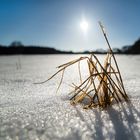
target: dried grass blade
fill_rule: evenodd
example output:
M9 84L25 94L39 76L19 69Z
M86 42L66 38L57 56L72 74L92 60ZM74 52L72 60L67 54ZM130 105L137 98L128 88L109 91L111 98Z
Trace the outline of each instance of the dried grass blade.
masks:
M100 65L103 70L105 74L108 78L108 80L113 82L113 83L122 95L125 99L127 102L128 100L127 95L126 97L123 93L114 81L111 77L112 76L108 75L108 73L104 70L103 66L102 66L97 58L94 54L92 54L96 60L97 60L99 65Z
M59 73L65 69L66 68L63 68L59 70L49 78L46 80L42 82L34 83L35 84L42 84L50 80Z
M79 89L79 92L78 90L76 94L75 92L75 95L69 99L71 100L77 96L80 92L86 88L90 80L87 82L87 83L82 89L80 88L83 83L79 86L76 86L73 82L74 87L75 85L76 90L73 90L76 92L77 89ZM85 81L85 83L86 83L86 82Z
M114 73L119 86L119 87L123 89L122 86L123 86L116 73L115 72L114 68L111 66L111 68Z
M79 61L86 59L88 57L81 57L77 59L69 62L61 65L56 68L66 67L71 65Z
M64 75L65 69L62 71L62 74L60 82L56 91L57 93L62 83Z
M104 27L100 21L99 24L102 30L104 36L109 48L109 50L111 53L115 63L117 70L119 74L120 80L121 81L123 90L126 97L127 98L128 98L128 97L125 90L122 78L120 71L118 66L117 61L114 54L112 50L109 42L105 31L104 32ZM128 100L129 99L127 99L127 100Z
M80 60L78 63L78 68L80 80L81 84L82 82L82 77L80 67Z

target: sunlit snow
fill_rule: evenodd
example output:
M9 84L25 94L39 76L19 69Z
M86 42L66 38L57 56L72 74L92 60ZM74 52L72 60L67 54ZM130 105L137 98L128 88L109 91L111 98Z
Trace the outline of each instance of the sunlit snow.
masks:
M0 56L0 140L19 140L17 139L26 140L93 140L91 139L100 140L106 139L113 140L119 140L123 139L130 140L140 139L140 70L140 56L124 55L119 55L116 57L121 71L127 93L131 100L132 104L128 104L124 103L119 106L115 104L105 110L96 109L86 110L82 109L81 105L71 106L69 102L69 94L71 87L67 85L73 82L73 81L77 82L78 77L76 72L77 66L73 66L67 70L64 76L64 81L58 93L56 93L56 89L59 82L60 77L58 76L53 79L47 83L35 85L32 83L43 81L45 80L56 71L56 66L79 57L79 55L30 55L24 56L20 55L21 65L21 69L17 69L16 63L18 62L18 56ZM104 55L99 55L99 57L102 61ZM85 74L83 66L83 75Z

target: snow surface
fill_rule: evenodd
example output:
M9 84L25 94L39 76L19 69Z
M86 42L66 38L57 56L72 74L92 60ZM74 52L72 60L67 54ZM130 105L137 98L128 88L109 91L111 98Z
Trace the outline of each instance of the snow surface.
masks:
M69 93L71 89L67 84L77 80L76 66L68 69L65 74L64 78L64 82L59 92L60 93L56 93L56 89L59 82L60 76L56 77L47 83L39 85L32 84L35 82L39 82L45 80L56 71L55 67L66 62L74 59L79 57L81 55L30 55L24 56L20 55L21 65L21 69L17 69L16 64L18 61L18 56L0 56L0 140L50 140L89 140L93 139L100 140L106 139L113 140L123 140L121 139L131 140L140 139L140 55L135 56L127 55L129 56L121 55L117 56L118 63L121 71L127 93L130 97L132 104L128 104L124 103L119 106L115 104L105 110L96 109L86 110L82 109L81 105L71 106L69 102ZM98 55L100 59L103 59L104 55Z

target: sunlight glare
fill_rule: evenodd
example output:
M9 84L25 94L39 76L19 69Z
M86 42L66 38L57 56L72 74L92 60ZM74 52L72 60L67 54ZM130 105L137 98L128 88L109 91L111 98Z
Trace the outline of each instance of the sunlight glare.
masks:
M89 26L87 21L85 20L83 20L80 24L80 26L83 32L87 32Z

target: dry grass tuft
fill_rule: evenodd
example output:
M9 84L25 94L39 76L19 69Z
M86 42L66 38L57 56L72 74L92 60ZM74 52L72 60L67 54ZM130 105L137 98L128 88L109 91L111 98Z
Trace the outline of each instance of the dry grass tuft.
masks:
M75 86L74 82L72 85L75 89L71 92L72 96L70 99L71 104L74 105L78 103L82 103L83 104L85 109L95 107L107 108L106 107L111 105L114 100L117 104L118 103L122 101L129 101L129 99L125 91L120 71L115 57L108 40L103 26L99 21L99 24L102 30L104 36L109 48L109 52L106 55L106 57L104 61L104 64L102 65L99 60L95 55L96 54L91 54L90 57L82 57L59 66L58 67L59 70L47 80L43 82L40 83L42 83L46 82L51 79L56 75L61 72L62 72L62 76L60 82L60 83L57 89L58 90L63 80L64 70L74 64L78 63L78 69L80 84ZM89 76L83 82L80 67L80 62L82 61L87 61L89 72Z

